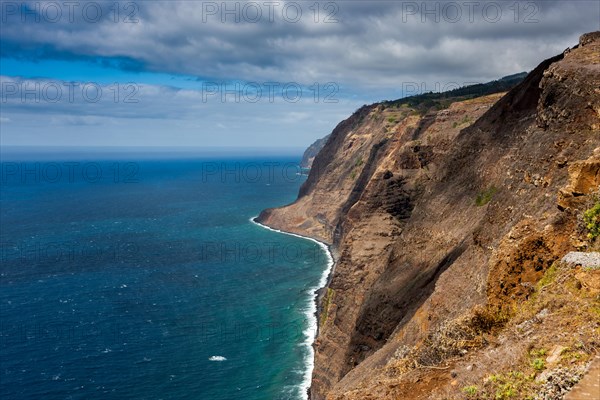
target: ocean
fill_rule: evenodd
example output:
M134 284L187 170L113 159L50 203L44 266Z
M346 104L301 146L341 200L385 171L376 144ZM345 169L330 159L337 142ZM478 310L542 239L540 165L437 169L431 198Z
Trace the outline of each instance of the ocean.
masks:
M3 157L0 198L0 399L177 399L230 400L305 399L312 368L312 341L315 333L314 290L323 285L331 261L323 244L266 229L250 221L263 209L293 202L305 177L300 175L296 157L200 157L177 155L129 154L107 157L90 153L81 159L57 155Z

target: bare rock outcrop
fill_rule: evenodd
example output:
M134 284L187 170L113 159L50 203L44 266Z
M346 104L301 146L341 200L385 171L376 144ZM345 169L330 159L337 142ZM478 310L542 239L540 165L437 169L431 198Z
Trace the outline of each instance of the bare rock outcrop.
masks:
M585 200L585 195L598 191L600 184L600 147L594 153L594 155L587 160L577 161L571 164L568 169L569 175L569 180L567 185L558 192L558 206L563 210L567 208L580 208L583 204Z

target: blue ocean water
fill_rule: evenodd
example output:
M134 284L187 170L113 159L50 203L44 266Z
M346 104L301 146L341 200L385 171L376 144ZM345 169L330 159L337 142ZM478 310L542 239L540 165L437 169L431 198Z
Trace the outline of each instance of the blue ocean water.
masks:
M100 157L75 160L56 158L3 160L0 199L0 240L1 244L0 291L0 399L185 399L228 400L303 399L310 362L310 314L314 290L320 283L328 258L318 243L267 230L249 221L263 209L292 202L303 180L293 158L240 158L233 160L122 155L118 158L104 159Z

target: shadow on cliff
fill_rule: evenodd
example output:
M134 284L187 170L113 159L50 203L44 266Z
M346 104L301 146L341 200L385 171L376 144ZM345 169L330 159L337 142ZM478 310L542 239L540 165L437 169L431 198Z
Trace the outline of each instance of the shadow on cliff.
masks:
M433 265L426 255L409 248L403 254L403 247L408 239L402 239L403 233L397 240L396 255L391 255L386 262L388 266L373 284L363 302L346 356L345 374L366 358L382 347L391 335L409 321L433 292L439 277L471 246L477 246L473 239L485 230L486 214L496 212L479 209L474 212L472 225L466 229L462 238L435 250L446 253ZM523 121L535 118L541 93L540 84L545 70L553 63L563 59L563 54L544 61L526 77L524 81L511 90L473 124L460 132L442 168L446 172L439 182L431 183L430 192L427 197L416 194L410 203L427 210L430 198L466 209L490 182L480 173L491 163L495 163L520 144L519 128L523 126ZM372 149L369 162L374 164L369 168L365 168L344 208L344 213L348 212L359 198L372 175L378 158L383 152L386 143ZM408 229L413 225L436 226L435 218L444 218L435 213L407 219ZM510 195L501 186L495 201L509 203ZM335 233L338 240L344 233L344 223L339 223Z

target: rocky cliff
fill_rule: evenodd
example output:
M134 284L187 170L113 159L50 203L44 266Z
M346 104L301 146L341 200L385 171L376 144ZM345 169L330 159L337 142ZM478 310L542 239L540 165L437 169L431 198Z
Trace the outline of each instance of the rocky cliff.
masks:
M311 168L315 157L319 153L326 143L329 138L329 134L327 136L317 140L310 145L305 151L303 155L302 159L300 163L300 167L306 169Z
M320 329L315 345L315 367L311 391L311 399L458 398L510 398L540 391L561 368L576 378L600 347L600 272L562 267L557 261L570 250L593 248L596 242L587 237L581 214L594 203L600 180L600 32L583 35L578 46L543 62L511 91L469 99L455 98L424 106L401 100L364 106L336 127L317 157L296 202L284 208L265 210L258 219L271 227L314 237L331 244L337 259L331 280L320 301ZM562 348L555 364L539 354ZM562 364L564 349L578 354L568 366ZM540 329L560 334L539 334ZM542 359L543 369L532 364ZM518 378L515 371L532 379ZM548 289L539 283L548 280Z

